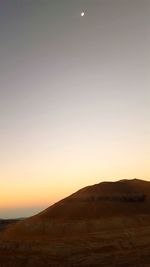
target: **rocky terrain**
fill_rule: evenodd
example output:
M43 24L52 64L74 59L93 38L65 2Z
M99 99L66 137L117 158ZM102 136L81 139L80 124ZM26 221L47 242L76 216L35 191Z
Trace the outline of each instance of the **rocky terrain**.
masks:
M150 266L150 182L135 179L131 180L123 180L116 182L105 182L91 186L86 187L53 205L39 214L10 226L0 234L0 265L5 267L14 266L18 267L23 266L34 266L38 267L55 266L108 266L123 267L127 266L146 267Z

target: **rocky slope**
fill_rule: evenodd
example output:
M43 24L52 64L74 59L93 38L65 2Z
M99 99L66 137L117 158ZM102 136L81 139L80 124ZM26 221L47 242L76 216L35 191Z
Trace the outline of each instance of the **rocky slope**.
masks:
M123 180L116 182L105 182L91 186L86 187L53 205L39 214L9 227L1 237L0 250L1 261L5 267L12 263L16 266L84 266L150 266L150 182L134 179L132 180Z

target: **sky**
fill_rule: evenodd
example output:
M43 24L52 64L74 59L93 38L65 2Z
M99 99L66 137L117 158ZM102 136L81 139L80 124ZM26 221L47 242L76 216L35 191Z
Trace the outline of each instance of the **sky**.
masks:
M150 82L149 74L150 68L150 0L20 0L1 0L0 5L0 179L1 197L0 206L0 218L21 217L32 215L74 192L82 187L104 181L113 181L128 178L136 178L150 180ZM85 16L81 17L81 12L85 12Z

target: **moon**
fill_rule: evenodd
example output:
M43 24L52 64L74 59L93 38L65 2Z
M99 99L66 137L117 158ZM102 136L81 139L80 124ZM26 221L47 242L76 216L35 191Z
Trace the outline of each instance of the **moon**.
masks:
M82 18L85 14L85 12L81 12L81 16Z

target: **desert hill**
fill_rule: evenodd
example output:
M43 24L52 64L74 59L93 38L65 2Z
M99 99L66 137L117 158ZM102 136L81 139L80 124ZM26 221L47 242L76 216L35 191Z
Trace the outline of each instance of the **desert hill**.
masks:
M35 216L29 218L9 227L0 238L0 255L2 255L4 266L9 266L13 261L16 267L21 266L88 266L133 266L144 267L149 266L150 262L150 182L136 179L131 180L122 180L115 182L104 182L86 187L74 193L68 197L58 202Z
M9 228L4 234L5 238L32 238L40 235L42 236L47 234L51 236L63 235L65 232L65 235L75 234L79 232L96 231L100 228L108 228L113 226L109 224L112 220L116 227L124 227L125 222L136 225L138 223L143 221L143 217L147 216L149 224L150 206L150 182L136 179L131 180L122 180L115 182L104 182L90 186L88 186L74 193L68 197L56 203L37 215L27 219ZM125 217L125 220L121 219ZM89 222L91 226L89 228ZM125 221L121 223L120 221Z
M107 217L136 214L150 214L150 182L145 181L136 179L131 180L122 180L115 182L104 182L83 188L70 196L64 199L37 215L34 219L43 219L60 220L91 219L95 219Z

